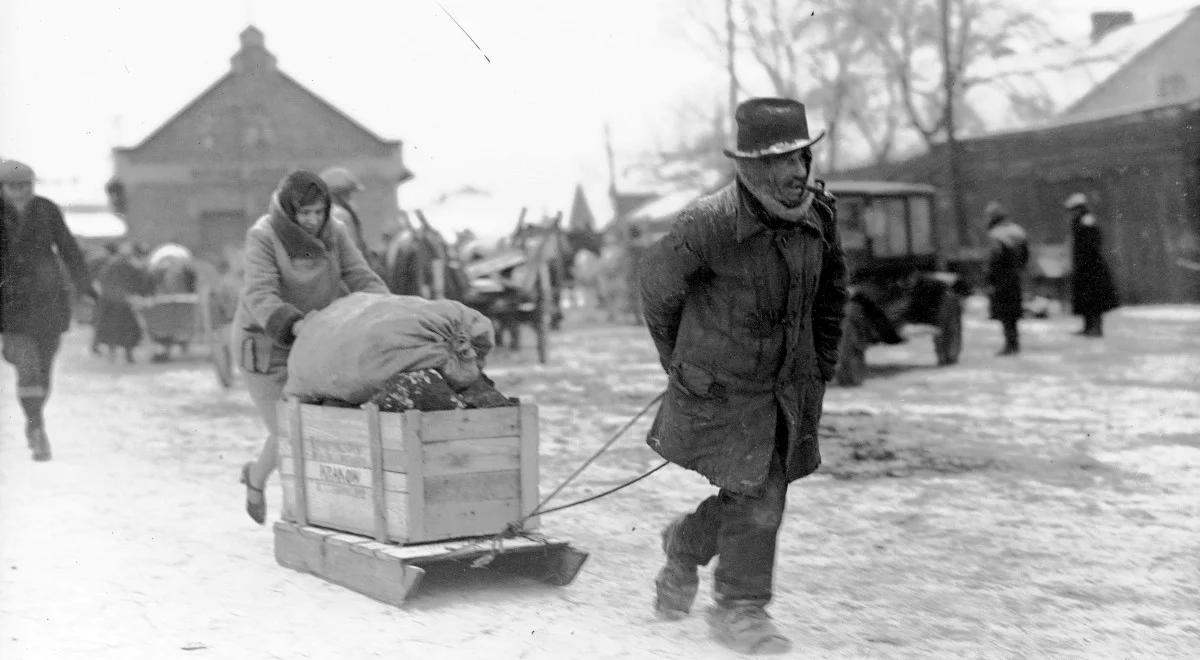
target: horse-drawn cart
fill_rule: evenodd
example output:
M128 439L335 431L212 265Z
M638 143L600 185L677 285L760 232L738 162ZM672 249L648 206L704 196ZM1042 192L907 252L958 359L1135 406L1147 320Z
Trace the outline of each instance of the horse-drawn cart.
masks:
M465 267L469 285L464 293L462 302L488 316L496 324L498 345L503 345L506 340L511 348L519 348L519 330L521 325L529 325L534 329L539 362L545 364L548 358L548 335L555 309L549 266L537 249L530 253L513 247Z

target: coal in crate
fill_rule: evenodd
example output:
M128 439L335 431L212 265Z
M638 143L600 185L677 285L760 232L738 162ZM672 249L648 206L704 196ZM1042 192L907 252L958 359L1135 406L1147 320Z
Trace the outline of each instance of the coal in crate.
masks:
M474 338L474 358L481 362L490 344L490 323L485 331L475 312L450 301L427 301L408 297L353 294L307 320L293 350L289 367L288 398L279 404L279 420L287 435L280 441L280 472L284 498L284 519L275 523L275 554L281 565L314 575L388 603L399 605L418 587L427 569L434 565L506 571L564 586L573 580L588 555L564 542L539 535L537 516L526 519L539 503L538 407L501 396L481 372L472 375L464 366L473 351L460 350L458 363L435 367L407 356L400 370L378 346L393 343L411 347L413 337L429 330L428 317L453 321L435 334ZM408 330L394 327L399 317L407 318ZM426 316L424 323L414 323L413 309ZM369 326L387 324L387 333Z

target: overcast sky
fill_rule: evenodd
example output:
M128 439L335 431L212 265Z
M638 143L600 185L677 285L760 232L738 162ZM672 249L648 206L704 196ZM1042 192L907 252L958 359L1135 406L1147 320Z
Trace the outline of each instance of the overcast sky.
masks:
M442 0L442 4L478 42L479 51L433 0L340 0L317 3L267 0L214 0L176 3L159 0L0 0L0 154L30 162L48 183L74 179L92 199L102 199L102 185L111 174L110 147L134 145L228 70L241 30L251 23L260 28L281 69L380 135L405 141L405 156L418 178L401 188L405 206L467 184L502 190L508 195L540 200L565 198L576 180L602 186L607 182L602 126L609 122L620 161L672 133L678 108L688 103L718 103L725 83L720 67L681 37L678 25L685 15L684 0ZM1196 4L1195 0L1140 0L1136 3L1045 0L1066 36L1085 34L1089 11L1128 8L1143 19Z

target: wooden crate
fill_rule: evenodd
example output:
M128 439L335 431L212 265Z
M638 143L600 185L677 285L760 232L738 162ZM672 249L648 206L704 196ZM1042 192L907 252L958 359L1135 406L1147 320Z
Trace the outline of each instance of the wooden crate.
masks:
M409 544L500 533L507 524L532 511L538 502L538 420L536 406L527 404L512 407L447 411L382 412L371 403L357 409L304 404L294 399L280 402L279 417L288 434L280 442L280 473L283 486L285 519L298 525L311 525L369 537L379 542ZM527 530L537 527L536 518L525 523Z

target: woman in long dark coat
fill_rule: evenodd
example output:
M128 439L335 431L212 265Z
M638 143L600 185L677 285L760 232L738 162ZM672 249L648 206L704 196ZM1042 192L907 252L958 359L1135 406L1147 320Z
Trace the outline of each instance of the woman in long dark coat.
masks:
M988 203L985 213L989 222L988 236L990 244L986 280L990 288L990 314L992 319L999 320L1002 325L1005 344L999 355L1011 355L1020 352L1018 321L1023 315L1023 301L1022 278L1029 256L1028 242L1024 229L1008 218L1005 210L997 201Z
M100 296L97 308L94 344L107 347L111 356L118 347L124 350L126 362L134 363L133 349L142 341L142 331L130 301L131 296L149 295L149 281L145 270L137 263L131 245L125 244L100 271L97 277L100 289Z
M1073 312L1083 317L1084 326L1077 334L1089 337L1099 337L1103 336L1102 315L1119 306L1117 291L1103 253L1102 235L1095 217L1088 209L1086 197L1079 192L1067 199L1064 205L1070 215L1072 244L1071 257L1071 299Z

